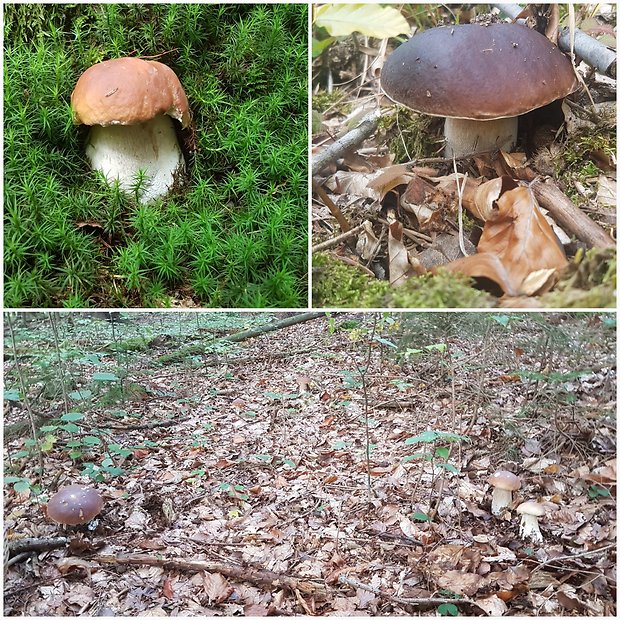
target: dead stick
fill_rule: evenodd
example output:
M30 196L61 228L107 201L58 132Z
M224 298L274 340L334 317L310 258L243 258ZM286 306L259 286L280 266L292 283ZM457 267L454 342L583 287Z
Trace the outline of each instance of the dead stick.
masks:
M571 201L550 179L543 180L537 177L530 184L530 188L533 192L541 207L548 210L558 224L565 230L573 234L590 247L615 247L615 242L600 225L595 222L576 206Z
M325 191L313 177L312 181L313 189L316 192L338 222L343 233L344 232L348 232L351 228L350 224L344 216L341 211L329 197Z
M363 229L365 222L364 222L335 237L318 244L312 248L312 253L319 252L337 245L342 241L346 240L352 237Z
M283 587L293 591L297 590L305 594L325 594L326 590L323 584L300 579L266 570L246 566L226 564L204 560L193 560L173 559L162 557L155 557L144 554L119 554L113 555L101 554L93 557L94 560L102 564L122 566L129 565L159 566L179 570L198 572L204 571L221 574L225 576L254 583L276 587Z
M392 595L385 593L379 589L368 585L351 578L344 575L339 575L339 582L357 588L367 591L389 600L403 604L418 605L438 605L448 603L456 604L461 603L468 603L475 604L475 602L467 599L424 597L409 598Z
M380 114L376 111L364 118L359 125L347 133L340 139L326 147L313 157L312 162L312 172L314 175L318 174L328 165L334 162L356 146L360 144L367 138L374 133L378 125Z

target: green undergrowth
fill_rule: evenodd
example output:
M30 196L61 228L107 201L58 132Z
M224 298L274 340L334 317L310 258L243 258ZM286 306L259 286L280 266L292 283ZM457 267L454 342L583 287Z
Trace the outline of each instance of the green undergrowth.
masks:
M359 269L345 264L322 253L318 253L313 256L313 307L354 308L480 308L491 307L497 304L489 294L472 288L470 279L460 275L440 272L435 275L429 274L408 280L402 287L392 288L388 282L371 278Z
M599 249L594 247L583 255L575 258L562 275L560 281L554 290L540 298L542 305L549 307L580 308L616 308L617 267L616 248Z
M307 6L298 5L177 4L93 5L5 5L4 92L5 307L107 307L191 305L210 307L299 307L307 304ZM182 136L188 152L188 180L168 197L141 206L134 197L107 186L89 168L84 152L85 132L71 124L70 95L80 74L95 62L122 56L153 56L173 68L187 92L193 117L193 128Z

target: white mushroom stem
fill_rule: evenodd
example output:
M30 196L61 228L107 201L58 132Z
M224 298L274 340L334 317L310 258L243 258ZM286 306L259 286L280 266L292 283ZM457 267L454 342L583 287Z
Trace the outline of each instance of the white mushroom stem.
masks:
M177 174L183 170L184 166L183 156L179 147L172 119L165 115L159 115L149 121L134 125L92 126L86 148L86 153L93 169L101 171L110 184L118 179L121 189L130 190L135 186L139 171L144 171L147 177L141 199L142 203L167 194L173 185Z
M445 118L444 134L446 141L444 153L446 157L458 157L475 153L498 149L509 150L515 145L518 128L518 117L511 117L495 120L486 120L486 121L452 118Z
M538 516L525 513L522 513L520 528L520 536L524 539L529 538L536 542L541 542L543 538L538 522Z
M508 506L512 503L512 491L499 488L500 487L495 487L493 491L492 498L491 512L495 515L499 515L501 513L502 509Z

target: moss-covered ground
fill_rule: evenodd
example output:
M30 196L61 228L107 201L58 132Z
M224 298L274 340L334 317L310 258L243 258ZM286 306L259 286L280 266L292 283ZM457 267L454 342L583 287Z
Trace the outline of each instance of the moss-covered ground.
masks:
M180 4L24 4L4 6L4 214L5 307L152 307L176 305L214 307L295 307L307 304L307 9L306 5ZM193 114L193 127L183 138L187 148L188 174L187 182L165 198L145 205L105 184L89 167L84 152L85 132L73 126L69 97L80 74L95 62L122 56L155 57L175 70L186 91Z

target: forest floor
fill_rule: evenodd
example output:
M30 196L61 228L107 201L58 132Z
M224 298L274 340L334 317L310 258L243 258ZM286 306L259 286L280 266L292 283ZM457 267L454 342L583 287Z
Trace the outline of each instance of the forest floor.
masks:
M111 323L76 314L56 315L56 339L45 315L29 322L18 316L5 336L5 384L10 406L5 409L5 552L12 554L5 570L4 604L5 616L126 615L615 615L615 326L610 315L411 315L333 314L233 344L213 339L266 321L267 315L245 314L124 313L120 322ZM105 499L105 508L93 524L66 530L46 517L45 502L56 489L73 482L95 486ZM491 515L489 478L496 469L511 469L523 482L512 503L500 516ZM526 500L544 501L548 513L541 520L542 542L520 539L516 504ZM16 370L25 382L32 416L44 415L36 443L18 428L27 415ZM30 537L55 541L66 536L72 544L18 555L10 547ZM63 405L63 386L71 407Z

